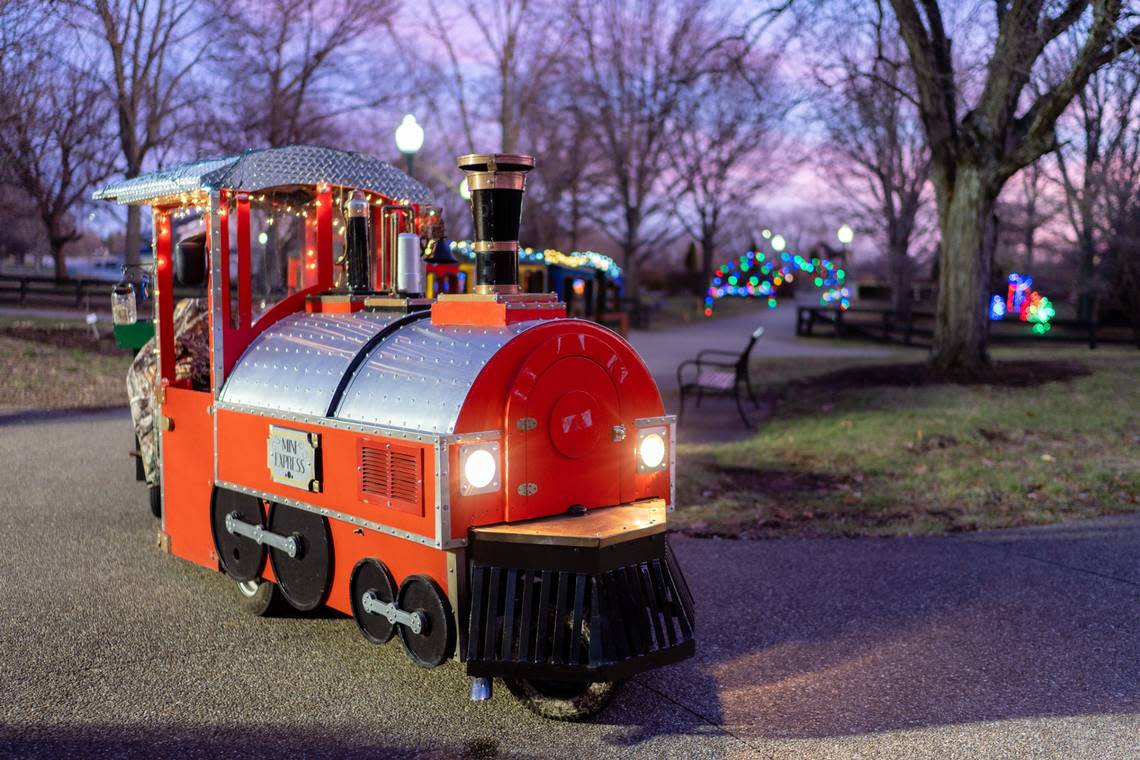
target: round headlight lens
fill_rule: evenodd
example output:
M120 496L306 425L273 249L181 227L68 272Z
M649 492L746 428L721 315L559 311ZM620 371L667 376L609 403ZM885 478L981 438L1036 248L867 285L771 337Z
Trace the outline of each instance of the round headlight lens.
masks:
M654 469L660 467L664 461L666 451L665 442L663 435L659 433L650 433L642 438L639 449L639 455L643 466L649 469Z
M481 489L491 484L495 477L497 468L497 463L493 454L485 449L480 449L470 453L465 460L463 470L464 478L469 486L475 489Z

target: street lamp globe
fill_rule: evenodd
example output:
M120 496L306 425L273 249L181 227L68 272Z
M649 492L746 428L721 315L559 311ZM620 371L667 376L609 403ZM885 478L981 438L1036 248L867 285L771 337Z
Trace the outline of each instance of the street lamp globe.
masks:
M837 231L837 237L840 243L846 246L852 243L854 236L854 230L847 224L842 224Z
M406 114L395 132L395 141L400 152L406 155L412 155L419 151L424 141L424 131L413 114Z

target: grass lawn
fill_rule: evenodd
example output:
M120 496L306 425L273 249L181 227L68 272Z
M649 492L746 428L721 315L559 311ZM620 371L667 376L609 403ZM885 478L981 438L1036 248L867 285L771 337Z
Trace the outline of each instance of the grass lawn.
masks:
M106 324L101 327L103 339L95 340L86 326L57 320L14 318L0 318L0 414L33 409L91 408L127 404L126 374L131 358L130 352L116 347Z
M902 354L884 366L883 360L768 360L756 365L757 376L766 377L779 400L773 417L751 438L737 443L692 445L679 447L678 508L671 521L673 528L697 535L762 537L792 535L905 535L1036 524L1140 509L1140 351L1133 349L1001 349L993 353L1008 384L952 385L926 383L919 353ZM1061 381L1040 382L1058 374L1069 376Z

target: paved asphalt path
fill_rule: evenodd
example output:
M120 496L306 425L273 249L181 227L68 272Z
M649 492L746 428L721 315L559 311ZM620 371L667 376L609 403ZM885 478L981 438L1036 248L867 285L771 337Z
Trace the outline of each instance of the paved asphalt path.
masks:
M767 378L764 369L764 359L794 357L831 358L864 358L870 363L895 355L902 349L864 345L838 346L831 341L796 338L796 303L788 301L773 310L757 301L752 308L730 315L721 315L677 328L630 332L629 339L657 381L667 412L678 414L680 401L676 373L679 362L695 357L701 350L716 349L738 353L746 346L752 331L758 326L765 326L765 333L753 348L752 377L756 391L761 398L758 407L746 406L746 413L753 425L761 425L772 412L772 402L765 397ZM681 443L725 442L747 438L751 433L741 422L735 403L731 397L709 397L698 410L690 399L678 435Z
M678 363L706 349L718 349L739 352L746 346L752 331L758 326L765 326L765 333L757 343L752 354L754 359L782 357L844 358L854 357L879 358L894 355L898 349L864 345L839 346L830 341L797 338L795 334L796 322L796 302L788 300L774 310L756 301L753 308L730 315L721 315L677 328L630 332L629 340L639 352L665 394L670 395L677 389L676 372Z
M500 685L490 703L467 702L468 682L457 665L424 672L407 663L397 643L378 648L364 642L350 619L329 614L265 620L240 614L233 587L222 577L163 555L155 546L155 528L124 452L129 427L124 411L7 423L0 433L0 755L25 757L295 757L556 758L974 757L1140 758L1140 515L1059 527L933 539L736 541L674 539L699 606L699 655L694 660L635 678L607 713L585 726L542 721L525 710Z

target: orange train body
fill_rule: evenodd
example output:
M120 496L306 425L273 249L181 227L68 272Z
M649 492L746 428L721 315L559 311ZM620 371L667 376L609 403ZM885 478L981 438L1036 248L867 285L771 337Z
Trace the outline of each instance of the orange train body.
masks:
M473 677L540 678L587 683L615 680L693 653L692 600L665 540L665 518L674 505L674 419L666 415L655 382L637 353L620 336L591 322L565 318L565 306L548 294L495 293L425 299L395 291L397 281L415 283L396 256L422 221L439 229L427 190L381 161L303 145L194 164L101 189L96 197L155 205L163 539L172 554L260 588L276 589L301 610L319 603L353 616L368 639L380 643L398 631L412 660L423 667L458 658ZM171 314L176 256L170 213L190 205L204 206L209 269L211 388L196 391L175 377ZM301 255L282 269L296 286L276 303L254 305L253 215L261 205L273 213L277 186L286 187L288 204L308 196ZM374 267L389 290L374 299L333 290L336 198L365 199L376 240L358 249L386 257ZM525 157L496 157L515 174ZM509 273L502 258L478 264ZM313 181L311 166L322 166L322 181ZM491 257L510 246L487 244Z

